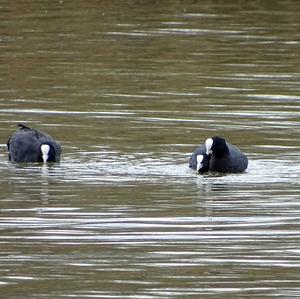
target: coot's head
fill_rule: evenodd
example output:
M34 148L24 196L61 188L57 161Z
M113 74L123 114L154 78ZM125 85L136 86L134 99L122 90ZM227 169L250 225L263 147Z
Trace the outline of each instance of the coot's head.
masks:
M214 155L217 157L221 157L229 153L229 150L226 143L225 139L221 137L216 136L212 138L208 138L205 143L206 147L206 154L209 155L213 154Z
M48 142L41 144L40 148L41 152L41 162L45 163L50 162L55 162L55 156L56 154L54 146L50 143L46 143Z
M209 164L210 156L209 156L205 154L203 155L197 155L196 160L197 158L197 172L201 173L201 174L209 171Z

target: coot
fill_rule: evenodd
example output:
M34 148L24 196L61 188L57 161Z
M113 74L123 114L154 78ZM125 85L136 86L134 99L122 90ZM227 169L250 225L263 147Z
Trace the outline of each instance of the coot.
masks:
M248 158L235 146L231 144L221 137L216 136L212 138L208 138L205 142L205 144L198 147L196 151L191 155L190 162L190 167L195 170L201 173L197 168L197 159L201 160L201 156L207 156L205 164L205 171L210 171L228 173L240 173L245 171L248 165ZM197 157L200 155L200 158ZM202 170L202 168L199 169Z
M191 155L189 163L189 167L195 170L200 173L204 173L209 171L209 164L211 156L206 154L206 149L205 145L202 145Z
M61 146L49 135L32 128L30 128L23 124L18 124L19 130L10 136L7 142L7 146L9 155L9 160L15 162L59 162L61 153Z

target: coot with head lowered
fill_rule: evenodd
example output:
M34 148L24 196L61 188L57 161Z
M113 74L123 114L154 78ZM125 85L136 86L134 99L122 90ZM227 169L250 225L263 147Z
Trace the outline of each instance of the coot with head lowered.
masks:
M19 130L18 130L10 136L7 142L7 146L9 155L9 160L13 162L41 162L45 163L50 162L60 162L61 148L60 144L47 134L32 128L30 128L23 124L18 124Z

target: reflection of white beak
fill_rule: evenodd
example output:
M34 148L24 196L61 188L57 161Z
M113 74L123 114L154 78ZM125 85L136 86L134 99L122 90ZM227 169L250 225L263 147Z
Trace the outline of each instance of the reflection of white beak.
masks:
M49 157L49 153L50 149L49 145L45 144L44 144L42 145L41 146L42 158L44 163L47 163L47 161Z
M213 140L212 138L208 138L205 142L206 150L206 155L208 155L212 154L212 152L211 148L213 144Z
M197 171L198 171L202 168L203 164L202 163L203 159L203 155L197 155L196 160L197 158Z

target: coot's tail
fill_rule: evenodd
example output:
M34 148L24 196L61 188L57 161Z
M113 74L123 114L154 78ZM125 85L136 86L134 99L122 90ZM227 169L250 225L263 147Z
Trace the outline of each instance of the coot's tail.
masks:
M16 125L22 130L32 130L27 126L23 124L19 123Z

